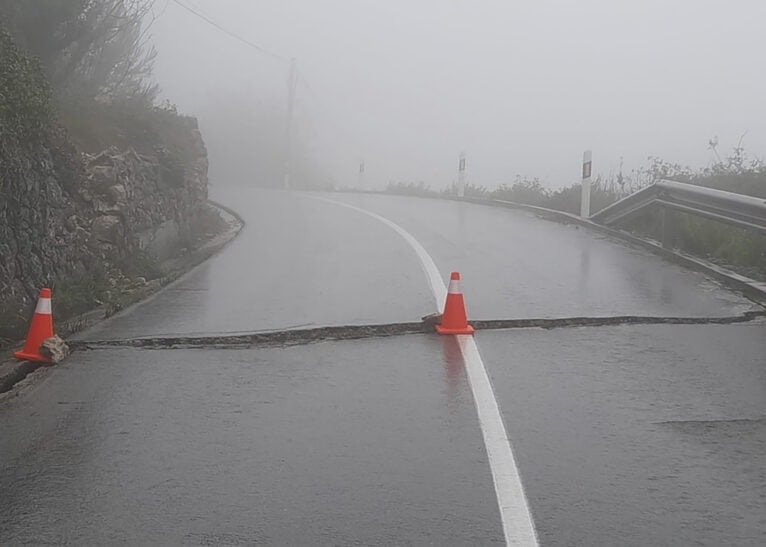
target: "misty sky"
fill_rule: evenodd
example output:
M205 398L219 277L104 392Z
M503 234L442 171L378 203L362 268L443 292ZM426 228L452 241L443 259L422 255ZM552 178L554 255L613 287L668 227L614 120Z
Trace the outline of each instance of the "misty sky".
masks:
M295 57L303 79L298 88L298 122L328 174L338 184L356 184L360 158L365 158L368 184L381 187L390 181L423 181L438 189L455 180L460 150L468 152L468 182L494 187L519 175L538 176L551 188L577 181L583 149L593 149L595 173L615 172L624 156L624 171L647 163L648 155L701 168L713 160L707 141L717 134L720 154L728 153L746 131L743 144L750 155L762 158L766 149L766 117L762 114L766 88L764 65L766 4L763 0L716 1L704 0L406 0L182 0L229 30L285 58ZM157 0L158 19L151 30L159 52L155 73L164 95L185 112L198 115L211 151L212 184L218 172L216 149L243 139L235 130L227 134L225 121L233 105L270 111L276 120L284 117L288 63L254 51L192 15L170 0Z

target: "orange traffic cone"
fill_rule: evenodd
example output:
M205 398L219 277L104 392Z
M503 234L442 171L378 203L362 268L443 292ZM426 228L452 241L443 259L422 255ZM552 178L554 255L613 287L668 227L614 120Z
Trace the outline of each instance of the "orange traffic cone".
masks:
M474 334L474 328L468 325L463 295L460 289L460 276L459 272L452 272L441 325L436 325L436 330L441 334Z
M14 356L19 359L42 362L51 362L51 360L40 353L39 348L45 340L54 336L51 303L51 290L48 288L43 288L41 292L26 342L23 350L15 352Z

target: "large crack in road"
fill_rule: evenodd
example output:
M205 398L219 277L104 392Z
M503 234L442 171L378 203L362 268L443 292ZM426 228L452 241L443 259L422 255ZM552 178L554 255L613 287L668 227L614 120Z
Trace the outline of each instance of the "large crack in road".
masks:
M422 321L384 324L318 327L309 329L296 329L208 336L171 336L125 339L73 341L69 343L72 350L88 350L110 347L132 347L150 349L220 348L297 345L325 341L351 340L436 332L434 328L439 316L426 316ZM741 315L717 317L620 316L481 320L470 321L471 325L478 330L520 329L533 328L551 329L629 325L698 325L747 323L766 317L766 310L747 311Z

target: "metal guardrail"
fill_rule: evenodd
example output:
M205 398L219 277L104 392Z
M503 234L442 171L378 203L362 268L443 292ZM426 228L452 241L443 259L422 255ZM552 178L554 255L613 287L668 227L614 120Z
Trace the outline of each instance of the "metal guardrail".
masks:
M711 219L720 222L766 234L766 199L749 196L673 181L661 180L603 209L590 217L591 221L608 226L621 224L645 212L646 208L657 205L661 207Z

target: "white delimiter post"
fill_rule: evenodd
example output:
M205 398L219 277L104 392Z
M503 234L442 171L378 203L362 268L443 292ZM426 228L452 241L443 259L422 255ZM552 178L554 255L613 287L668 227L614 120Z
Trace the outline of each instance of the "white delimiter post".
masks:
M293 143L292 142L293 122L295 102L295 96L297 85L296 61L293 57L290 63L290 67L287 84L288 86L288 99L286 120L284 160L283 187L285 190L289 190L291 186Z
M461 198L464 197L465 191L465 178L466 160L466 156L465 152L461 152L460 156L459 167L458 181L457 192L457 196Z
M584 152L583 159L582 180L581 203L581 211L580 216L585 219L589 218L590 214L591 175L592 171L592 154L589 150Z

